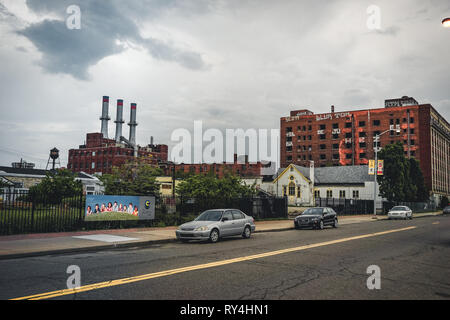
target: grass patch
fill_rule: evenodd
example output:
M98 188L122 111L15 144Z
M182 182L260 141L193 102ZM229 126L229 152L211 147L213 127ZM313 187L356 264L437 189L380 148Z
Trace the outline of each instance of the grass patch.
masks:
M138 220L138 217L127 213L119 212L102 212L104 213L93 214L89 216L85 217L85 221L104 221L121 220L119 221L126 220Z

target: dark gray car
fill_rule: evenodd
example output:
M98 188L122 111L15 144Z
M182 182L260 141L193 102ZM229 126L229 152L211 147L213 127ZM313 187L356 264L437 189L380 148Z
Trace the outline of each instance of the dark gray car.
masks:
M297 216L294 220L294 226L296 229L305 228L322 229L328 225L332 226L337 229L338 225L338 220L336 212L332 208L326 207L318 207L314 208L310 208L304 211L301 215Z
M190 240L208 240L214 243L224 237L240 235L245 238L250 238L251 234L255 229L254 219L241 211L236 209L211 209L203 212L193 221L181 225L176 231L176 238L184 242Z

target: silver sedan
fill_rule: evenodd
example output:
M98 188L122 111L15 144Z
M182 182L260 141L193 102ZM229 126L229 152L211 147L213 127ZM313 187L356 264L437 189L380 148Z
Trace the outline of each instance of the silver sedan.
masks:
M211 209L203 212L193 221L180 225L176 232L176 238L184 242L190 240L208 240L214 243L223 237L241 235L245 238L250 238L251 233L255 231L255 226L253 218L236 209Z
M409 207L405 206L396 206L389 210L388 215L388 219L412 219L412 211Z

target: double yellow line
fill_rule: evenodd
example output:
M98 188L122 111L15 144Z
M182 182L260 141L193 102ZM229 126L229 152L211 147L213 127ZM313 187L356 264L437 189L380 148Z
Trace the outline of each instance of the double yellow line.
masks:
M179 268L152 273L114 280L87 285L74 289L66 289L26 296L12 299L10 300L37 300L46 299L73 294L110 287L161 277L168 276L185 272L204 269L226 265L234 263L246 261L273 256L293 252L330 245L345 242L372 237L398 232L415 229L416 225L411 227L409 227L362 235L344 238L318 243L278 250L264 253L241 257L214 262Z

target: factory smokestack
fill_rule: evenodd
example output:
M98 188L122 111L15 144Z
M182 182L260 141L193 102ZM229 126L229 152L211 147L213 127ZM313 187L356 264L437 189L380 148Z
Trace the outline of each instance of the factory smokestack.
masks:
M131 103L130 120L130 121L128 124L130 127L129 139L130 143L134 146L136 146L136 128L137 124L136 119L136 103Z
M109 96L103 96L102 115L100 118L101 122L101 133L103 134L103 138L108 138L108 122L110 119L109 115L108 117L109 103Z
M116 143L120 143L121 142L120 138L122 135L122 124L124 123L123 116L123 100L119 99L117 101L117 106L116 121L114 121L116 124L116 130L115 139Z

